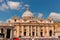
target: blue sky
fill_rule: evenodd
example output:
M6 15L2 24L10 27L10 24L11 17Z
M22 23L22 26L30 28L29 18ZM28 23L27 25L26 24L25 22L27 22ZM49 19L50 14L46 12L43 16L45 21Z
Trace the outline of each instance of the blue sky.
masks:
M50 17L50 16L54 18L60 19L59 16L60 18L60 0L0 0L0 20L4 20L4 21L14 16L15 15L19 17L21 17L24 12L26 9L26 5L28 4L31 12L33 13L35 17L37 17L39 13L42 13L43 16L41 17L45 18Z

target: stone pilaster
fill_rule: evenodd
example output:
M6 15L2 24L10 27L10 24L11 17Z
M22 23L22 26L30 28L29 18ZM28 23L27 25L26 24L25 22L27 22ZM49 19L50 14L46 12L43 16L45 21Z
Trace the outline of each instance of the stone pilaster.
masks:
M4 34L5 34L4 38L6 38L7 30L8 29L4 28Z
M31 37L32 35L32 25L31 27Z
M46 31L46 37L50 36L49 35L49 29L47 25L46 29L47 33Z
M52 37L54 37L54 27L52 25Z
M43 27L43 31L41 32L43 32L43 36L45 36L45 27Z
M36 35L40 36L40 27L38 25L38 34Z
M27 36L29 36L29 26L27 26L28 28L27 32Z

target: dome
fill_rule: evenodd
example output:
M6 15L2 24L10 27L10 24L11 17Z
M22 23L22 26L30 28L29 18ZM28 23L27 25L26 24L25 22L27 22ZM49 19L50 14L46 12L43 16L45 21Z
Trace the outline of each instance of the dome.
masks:
M22 17L34 17L32 13L28 8L23 14Z

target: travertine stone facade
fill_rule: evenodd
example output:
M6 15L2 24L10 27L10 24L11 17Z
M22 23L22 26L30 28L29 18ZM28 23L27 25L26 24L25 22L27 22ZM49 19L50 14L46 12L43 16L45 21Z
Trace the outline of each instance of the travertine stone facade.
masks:
M25 37L23 38L28 37L39 37L48 38L46 37L50 38L51 36L51 38L55 37L59 37L60 35L60 22L54 22L52 18L51 17L46 19L39 18L35 18L33 14L31 13L33 12L29 12L31 11L27 9L23 14L21 18L20 18L16 16L13 17L7 20L5 24L9 24L11 26L12 24L13 29L13 33L11 31L11 38L13 34L13 38L14 37ZM3 23L3 25L4 25L4 24ZM1 24L1 26L2 26L2 25Z

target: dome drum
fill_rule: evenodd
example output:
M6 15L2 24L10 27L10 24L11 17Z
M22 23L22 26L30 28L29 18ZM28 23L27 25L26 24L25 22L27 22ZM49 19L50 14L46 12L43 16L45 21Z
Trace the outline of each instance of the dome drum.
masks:
M29 12L31 11L27 9L24 13L23 12L22 18L33 18L34 17L32 13L33 12Z

